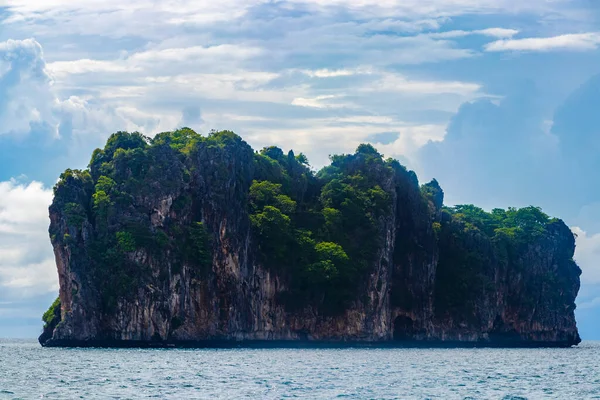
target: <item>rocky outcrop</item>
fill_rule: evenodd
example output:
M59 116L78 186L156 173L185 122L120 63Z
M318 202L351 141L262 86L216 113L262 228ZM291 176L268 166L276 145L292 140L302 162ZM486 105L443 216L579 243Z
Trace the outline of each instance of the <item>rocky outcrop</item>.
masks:
M325 312L322 303L307 301L293 308L284 299L294 295L294 274L283 268L266 267L257 248L257 237L251 223L248 192L258 173L256 154L244 141L227 139L219 143L196 143L193 151L183 153L172 144L153 144L135 157L135 145L119 145L130 153L125 160L118 150L106 148L93 156L89 171L66 171L55 189L55 198L50 210L50 233L60 281L60 312L55 323L48 326L39 340L45 346L98 345L186 345L276 342L280 343L380 344L403 343L532 346L571 346L580 342L573 313L581 272L573 260L574 236L561 220L552 220L543 226L543 232L516 246L503 246L500 237L484 233L442 209L443 193L435 181L420 188L416 176L396 163L391 168L371 167L378 186L386 193L392 208L375 219L377 248L356 285L354 298L340 312ZM209 263L198 262L203 252L188 256L195 233L188 228L196 223L209 234ZM309 196L309 188L293 199Z

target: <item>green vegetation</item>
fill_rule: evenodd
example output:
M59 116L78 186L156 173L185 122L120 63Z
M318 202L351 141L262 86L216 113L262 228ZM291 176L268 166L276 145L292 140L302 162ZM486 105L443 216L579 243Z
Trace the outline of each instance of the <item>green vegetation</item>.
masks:
M192 271L195 277L200 278L205 277L211 269L212 263L212 246L213 242L211 236L203 222L193 222L189 228L189 243L187 246L188 251L187 256L187 260L192 264L196 266Z
M55 326L60 322L61 316L61 304L60 299L58 296L49 308L43 315L42 319L44 323L44 329Z
M507 210L499 209L495 209L491 212L487 212L473 205L460 205L450 208L445 208L445 211L449 213L456 219L464 222L465 229L479 229L487 235L494 238L507 237L524 243L534 237L538 237L544 234L547 224L556 220L549 217L538 207L531 206L519 209L511 208Z
M456 311L467 311L465 315L475 316L475 303L487 292L495 290L494 283L494 268L489 267L498 265L505 271L509 265L517 269L513 273L525 267L519 258L532 243L536 243L548 234L548 228L558 220L550 218L537 207L498 209L487 212L473 205L460 205L453 207L443 207L442 224L433 228L439 236L440 259L437 270L436 285L436 311L441 314ZM540 279L554 287L554 277L550 274Z
M79 226L87 219L87 215L84 208L81 204L75 203L66 203L64 209L65 215L67 219L68 224L73 225Z
M117 243L120 250L124 252L132 252L136 250L136 242L134 236L129 232L121 231L116 233Z
M290 292L282 298L289 307L302 307L310 303L328 315L341 312L354 300L371 267L375 265L378 251L382 244L381 219L389 216L391 209L391 193L383 189L385 182L391 181L394 173L391 161L384 161L382 156L370 145L361 145L355 154L331 156L331 165L315 175L310 169L305 155L295 156L292 151L286 155L278 147L268 147L255 155L256 174L260 179L254 180L249 190L250 218L259 251L259 258L266 266L290 277Z
M51 232L53 240L89 257L93 277L98 284L104 306L110 310L120 300L152 281L154 285L166 285L173 275L186 272L197 282L206 282L211 276L215 248L226 252L230 243L246 243L245 232L235 232L232 226L250 229L250 261L262 265L285 280L288 290L279 299L290 309L312 306L324 314L339 314L356 300L369 275L378 263L408 263L413 255L426 253L415 238L427 237L440 251L436 297L448 310L469 305L477 294L488 289L493 277L487 275L486 265L493 262L512 262L523 246L545 235L551 219L535 207L487 212L470 204L442 209L443 192L435 180L419 188L416 175L391 159L386 159L369 144L360 145L354 154L332 155L330 165L315 173L304 154L285 153L274 145L255 152L239 136L229 131L212 132L203 137L187 127L171 132L163 132L151 139L139 133L117 132L109 138L104 148L95 150L87 171L66 170L54 188L55 198L52 208L62 212L70 228ZM397 230L394 260L385 259L381 253L390 228ZM83 238L81 227L87 220L92 227L90 237ZM400 225L389 227L393 212L404 217ZM173 317L173 329L182 322Z

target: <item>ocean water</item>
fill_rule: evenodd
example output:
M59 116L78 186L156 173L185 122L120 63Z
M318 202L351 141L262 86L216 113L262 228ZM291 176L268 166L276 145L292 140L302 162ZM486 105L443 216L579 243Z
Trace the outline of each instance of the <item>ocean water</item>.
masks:
M317 399L548 399L587 399L600 398L600 343L586 341L577 347L568 349L200 349L70 349L42 348L34 341L0 340L0 399L131 399L144 398L177 399L273 399L294 398Z

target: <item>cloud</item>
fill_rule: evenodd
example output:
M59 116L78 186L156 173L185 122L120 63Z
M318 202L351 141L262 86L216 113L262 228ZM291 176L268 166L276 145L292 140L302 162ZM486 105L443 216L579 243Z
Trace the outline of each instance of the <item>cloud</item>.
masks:
M47 64L48 70L55 76L63 78L68 75L75 74L98 73L113 73L132 72L141 70L138 66L132 66L117 62L104 60L80 59L79 60L67 61L59 61Z
M511 38L520 32L518 30L502 28L487 28L485 29L469 31L461 30L457 30L441 32L437 32L428 34L430 37L437 38L458 38L473 35L480 35L492 37L497 38Z
M54 113L45 119L59 132L72 132L81 149L91 142L97 144L100 140L87 140L88 136L104 137L114 129L141 130L148 134L173 128L186 119L181 114L190 103L202 108L204 126L230 128L227 115L251 115L256 123L273 124L278 111L289 105L287 118L305 118L309 109L319 118L318 110L338 113L342 116L378 113L400 121L398 113L410 114L417 105L428 103L432 109L453 113L461 102L481 95L479 84L470 82L418 79L393 71L395 64L412 65L473 57L473 51L458 47L450 40L430 38L426 35L406 36L388 30L416 33L429 29L438 29L443 18L425 18L405 7L400 16L345 19L338 13L356 9L357 4L340 2L330 7L318 2L268 3L260 1L241 3L234 1L218 2L174 2L167 7L143 0L125 4L111 0L87 3L85 8L63 0L53 0L51 4L34 1L27 4L8 2L14 27L20 29L28 26L32 33L59 23L62 30L41 31L43 36L51 38L68 28L70 35L82 28L89 37L95 34L135 38L136 45L128 48L102 47L129 41L100 40L95 60L87 48L70 37L69 49L59 51L45 67L53 81ZM226 24L205 20L192 22L194 15L226 13L235 8L242 24ZM100 24L107 24L102 32L96 30ZM182 24L174 23L178 18L187 19ZM146 26L140 28L136 21L144 21ZM375 3L364 3L359 7L370 7ZM439 2L434 8L447 8ZM59 100L63 92L68 100Z
M378 81L371 85L362 88L362 90L373 92L402 92L420 94L436 94L451 93L466 96L470 96L474 95L481 89L480 85L476 83L453 81L436 81L412 80L398 74L386 73L382 73Z
M556 107L550 129L547 120L553 111L541 107L543 98L538 87L531 82L523 82L513 89L506 88L508 94L500 100L480 99L464 103L449 123L443 140L427 144L417 151L418 171L427 179L435 177L446 190L448 203L473 203L489 208L497 207L537 205L542 206L545 210L585 229L595 229L600 227L593 219L599 212L600 189L590 181L592 171L600 169L600 162L597 155L600 150L600 118L595 106L600 100L600 75L591 79L573 92L563 103Z
M47 169L46 164L82 167L87 164L90 151L103 143L106 137L113 131L125 129L151 131L160 127L164 121L152 114L142 112L134 107L117 104L100 104L97 99L87 99L74 95L61 100L55 84L54 73L45 61L42 45L34 39L0 41L0 159L2 163L0 170L0 180L23 174L35 179L42 179L48 183L53 182L63 168ZM83 63L75 63L75 71L79 73L83 70L97 74L107 69L107 63L96 64L85 59ZM173 127L177 120L168 122L168 130ZM58 75L67 71L59 68Z
M78 21L89 22L94 28L93 17L114 20L115 23L122 20L122 16L133 13L143 14L147 19L163 14L163 21L172 24L187 24L191 23L202 24L242 17L251 12L253 8L260 7L269 2L265 0L224 0L217 2L202 0L197 1L175 0L163 4L148 0L124 3L116 0L95 0L87 1L85 6L65 0L31 0L24 2L17 0L4 0L4 5L13 13L8 22L34 21L50 17L72 25ZM283 3L286 8L309 9L316 13L334 12L340 9L353 14L364 15L365 10L375 17L392 17L410 19L417 19L425 16L433 18L438 17L450 17L466 14L512 12L529 12L544 13L567 1L563 0L554 1L552 5L545 0L533 0L526 2L511 0L432 0L425 2L414 0L292 0Z
M381 144L386 145L395 142L400 136L400 132L378 132L367 136L366 140L370 142L376 144Z
M591 285L600 284L600 233L594 234L590 234L578 227L573 227L572 230L577 235L575 259L582 269L582 277L581 275L582 284Z
M487 28L485 29L473 31L474 33L479 34L486 36L496 37L501 38L509 38L519 33L519 31L514 29L498 28Z
M158 79L168 71L168 76L200 68L206 73L211 72L232 72L241 61L261 54L262 50L258 48L224 44L213 46L201 46L166 48L159 47L139 52L133 53L126 57L113 60L102 60L82 59L67 61L56 61L47 65L47 69L56 77L65 80L72 75L94 74L103 73L110 78L116 76L125 76L139 82L141 76Z
M52 109L55 104L50 88L52 81L46 70L42 49L39 43L32 39L24 40L10 40L0 43L0 134L21 134L28 133L35 128L44 130L51 134L57 134L53 121Z
M398 128L398 137L394 140L387 143L380 141L381 144L377 145L378 150L388 156L392 156L396 158L402 157L411 168L416 168L418 161L415 161L413 155L421 148L428 143L436 143L442 141L446 133L446 126L442 125L426 124L428 125L409 126Z
M590 33L568 34L551 37L541 38L531 38L504 40L499 40L485 45L485 50L489 52L514 51L545 52L551 51L566 50L578 51L593 50L597 49L600 44L600 33L596 32Z
M226 44L212 46L197 46L176 48L154 49L133 54L129 59L133 63L153 63L163 61L171 62L192 61L216 57L223 58L223 57L239 59L260 54L261 50L257 48L248 48L236 45Z
M24 298L57 290L57 273L47 231L49 223L48 208L52 199L52 191L45 188L40 182L21 183L15 180L0 182L0 287L2 291L0 299L17 297Z
M451 112L455 111L460 102L480 95L481 86L477 83L454 81L438 81L416 80L400 74L372 68L363 68L340 70L305 70L283 69L277 72L250 71L235 65L229 67L217 59L212 59L206 73L188 73L194 67L171 69L151 64L144 66L139 65L140 73L133 73L131 68L122 68L130 72L126 87L120 79L111 83L111 74L104 75L96 73L81 78L63 77L64 84L72 88L81 85L94 96L116 104L127 103L141 109L145 109L156 115L179 113L189 102L198 103L205 99L229 100L231 103L220 103L221 107L232 108L239 107L239 102L256 103L279 103L305 107L334 109L344 107L358 110L368 108L386 113L379 104L375 107L368 104L393 96L396 102L418 96L425 103L428 96L441 95L429 102L429 106ZM260 113L271 113L272 107L254 107ZM145 124L141 126L149 135L157 130L155 126L148 132L149 125ZM224 109L222 113L233 114L231 109ZM89 82L91 75L96 81L95 85ZM207 106L214 110L215 102ZM378 92L378 97L372 96L373 92ZM412 106L418 102L408 101ZM152 110L147 109L152 102ZM209 72L212 67L216 72Z
M589 181L593 178L593 171L598 171L600 167L600 117L597 106L600 101L600 74L590 78L570 94L564 102L558 106L554 113L550 133L557 138L561 154L561 167L566 177L562 183L564 191L568 193L565 203L570 205L572 213L589 213L594 211L589 208L600 201L600 188ZM586 223L585 228L594 223L593 221L578 221L578 223Z
M578 227L573 227L572 230L576 236L576 250L574 258L582 270L581 281L581 288L578 295L577 304L576 316L581 335L586 339L597 338L598 326L600 311L600 296L598 296L600 289L600 233L592 234Z
M120 68L106 67L107 73L93 72L96 65L87 61L81 64L93 67L86 76L78 77L84 72L78 60L71 61L75 67L70 68L68 63L49 63L49 70L62 77L57 85L68 84L72 88L77 81L97 97L116 103L135 104L136 109L145 110L152 115L162 115L164 120L176 124L181 121L171 116L178 114L190 104L198 104L206 113L205 126L230 128L226 118L214 118L218 107L223 115L235 115L234 108L253 107L255 121L263 120L272 123L275 118L295 118L277 113L271 103L276 103L305 108L332 110L346 109L358 114L387 113L380 104L370 105L374 101L384 101L386 97L395 98L395 108L403 100L412 105L427 101L430 107L454 112L461 101L481 95L481 86L476 83L455 81L432 81L412 79L406 76L370 66L338 69L331 68L313 69L282 68L273 72L249 70L256 58L266 55L266 51L240 51L236 59L232 59L228 51L216 51L210 57L195 59L202 51L197 47L186 54L192 57L187 65L179 50L145 50L139 56L136 52L112 62ZM172 128L162 122L158 125L141 124L140 119L128 118L143 126L148 134L161 130ZM167 54L181 60L173 69L166 61ZM123 86L122 78L115 80L115 75L128 77L127 86ZM189 73L203 65L204 72ZM96 80L96 86L89 84L90 76ZM74 76L62 75L66 71L74 71ZM154 59L155 54L160 54L154 62L139 61ZM415 96L420 97L419 101L410 100ZM216 99L230 102L215 103ZM437 95L432 102L427 99ZM300 119L307 117L296 113ZM411 107L404 107L407 113ZM379 92L375 98L373 92Z
M550 175L558 169L551 162L556 155L553 146L553 138L543 131L543 118L536 104L537 100L535 87L525 84L497 103L487 99L481 99L463 104L448 125L443 141L432 141L421 148L417 155L418 165L417 170L426 180L435 177L446 190L448 203L473 203L487 208L537 204L542 194L552 190Z
M361 67L353 69L344 69L330 70L326 68L317 70L303 70L299 71L311 77L321 78L344 77L362 74L370 74L374 72L369 68L359 68Z
M413 149L423 136L411 127L420 124L400 118L399 111L409 116L413 108L426 103L428 107L454 111L462 101L480 95L481 85L469 82L417 79L368 65L344 68L290 68L286 63L273 70L262 70L252 64L268 55L257 43L247 45L173 46L168 40L137 51L122 52L112 60L83 59L45 63L41 49L36 54L48 78L42 85L52 107L47 122L60 136L49 143L42 141L23 141L20 151L15 151L15 142L0 143L0 156L11 166L2 172L1 180L22 173L51 183L65 167L85 167L93 147L101 147L106 137L116 130L140 130L147 135L185 125L203 129L235 129L256 147L274 143L312 153L311 158L315 165L326 164L328 154L343 151L351 151L370 134L385 131L402 132L402 140L388 150ZM316 152L310 141L327 140ZM340 136L352 138L343 148L339 148ZM59 93L75 93L70 95L61 99Z
M321 95L313 98L305 98L299 97L292 100L292 104L298 106L304 107L327 108L337 108L346 106L345 104L333 102L330 100L340 97L335 95Z
M202 119L201 112L199 107L191 106L186 106L182 111L182 116L181 121L179 125L181 126L190 127L196 129L204 123L204 120Z
M293 120L289 126L264 127L258 128L246 126L244 138L256 148L273 145L277 145L284 149L289 149L309 155L309 160L314 168L321 168L328 163L329 155L353 152L360 143L370 142L375 144L378 150L387 157L400 158L409 165L411 161L404 156L410 153L430 140L442 140L444 132L445 125L415 125L385 117L371 116L366 115L361 117L357 116L337 118L333 117L308 120ZM388 133L382 136L382 132Z

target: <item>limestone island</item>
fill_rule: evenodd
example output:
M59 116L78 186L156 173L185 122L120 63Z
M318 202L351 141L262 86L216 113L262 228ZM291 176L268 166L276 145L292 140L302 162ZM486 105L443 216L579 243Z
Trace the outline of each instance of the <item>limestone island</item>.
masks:
M548 217L538 207L495 209L489 212L472 205L443 206L444 193L436 180L420 185L416 175L393 159L386 159L370 144L361 144L354 154L332 155L330 164L315 173L304 155L269 146L257 152L232 131L219 131L203 136L186 127L175 131L160 133L152 139L138 133L117 132L110 137L103 149L94 150L87 170L66 170L54 188L49 232L56 260L60 285L59 297L44 315L45 327L38 341L44 346L189 347L254 346L445 346L568 347L580 343L574 313L581 271L574 260L575 236L562 220Z

